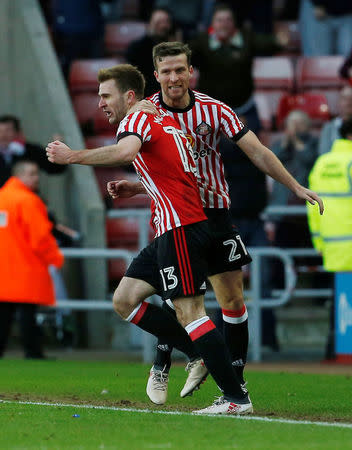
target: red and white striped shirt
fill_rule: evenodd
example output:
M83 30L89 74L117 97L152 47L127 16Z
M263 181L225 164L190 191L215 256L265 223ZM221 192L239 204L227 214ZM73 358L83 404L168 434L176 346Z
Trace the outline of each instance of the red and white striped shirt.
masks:
M177 227L195 223L206 219L197 185L196 170L191 148L186 137L177 124L170 116L161 111L161 117L155 116L141 112L137 112L127 115L121 122L117 131L117 141L128 135L135 135L141 139L142 146L133 163L138 176L152 200L151 205L152 215L151 222L157 236Z
M157 93L147 99L152 102L175 119L189 140L193 149L193 153L197 168L197 173L198 185L203 203L203 207L208 208L229 208L230 202L228 187L224 174L224 168L219 148L220 135L223 133L230 139L236 140L243 136L248 130L238 118L235 112L228 106L222 102L214 99L205 94L190 90L191 101L188 107L184 109L178 109L167 106L162 99L161 93Z

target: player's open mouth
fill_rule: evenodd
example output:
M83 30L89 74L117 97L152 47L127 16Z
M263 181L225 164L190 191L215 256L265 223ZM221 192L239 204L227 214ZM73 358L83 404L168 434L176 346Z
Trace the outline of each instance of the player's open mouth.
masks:
M183 87L180 85L176 85L178 86L170 86L169 89L171 90L180 89Z
M104 111L107 117L109 117L113 114L112 113L108 111Z

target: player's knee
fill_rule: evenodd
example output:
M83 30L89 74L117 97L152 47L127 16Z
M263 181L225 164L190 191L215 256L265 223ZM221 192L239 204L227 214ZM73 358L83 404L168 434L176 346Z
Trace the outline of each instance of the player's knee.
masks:
M114 294L113 297L113 307L115 311L121 318L125 319L132 313L135 308L137 304L136 303L133 299L126 295L121 294L117 289Z
M243 307L244 303L244 299L242 294L237 296L232 296L228 298L224 299L223 298L221 302L219 302L222 309L235 310L239 310Z

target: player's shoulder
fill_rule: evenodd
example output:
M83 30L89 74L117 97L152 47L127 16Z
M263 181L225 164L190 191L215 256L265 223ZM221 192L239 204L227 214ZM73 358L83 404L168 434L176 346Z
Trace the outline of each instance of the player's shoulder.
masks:
M145 99L148 100L155 104L157 106L161 104L160 101L160 95L159 97L160 92L157 92L155 93Z
M208 95L200 92L198 91L192 91L194 95L195 101L195 102L200 104L203 105L207 105L212 106L212 105L216 106L219 110L223 109L223 108L227 110L231 110L231 108L223 102Z
M139 124L148 123L150 114L148 114L142 111L135 111L137 112L132 112L126 115L121 121L118 128L118 132L124 131L127 127L132 127Z

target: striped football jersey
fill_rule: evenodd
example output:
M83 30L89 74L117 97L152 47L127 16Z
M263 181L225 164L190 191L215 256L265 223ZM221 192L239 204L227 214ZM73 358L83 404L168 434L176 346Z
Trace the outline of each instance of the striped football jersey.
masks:
M206 219L197 185L196 170L191 148L186 137L174 120L162 111L159 117L141 112L137 112L127 115L121 122L117 131L117 142L129 135L135 135L142 141L142 146L133 163L135 169L139 178L151 199L151 205L152 215L151 222L157 236L177 227L195 223Z
M224 174L224 167L219 149L220 133L235 141L241 138L248 130L239 119L234 111L228 106L222 102L214 99L205 94L190 90L191 101L188 107L184 109L171 108L164 103L162 99L161 93L157 93L148 98L153 103L174 118L179 125L191 144L197 169L197 180L204 208L229 208L230 202L228 186Z

